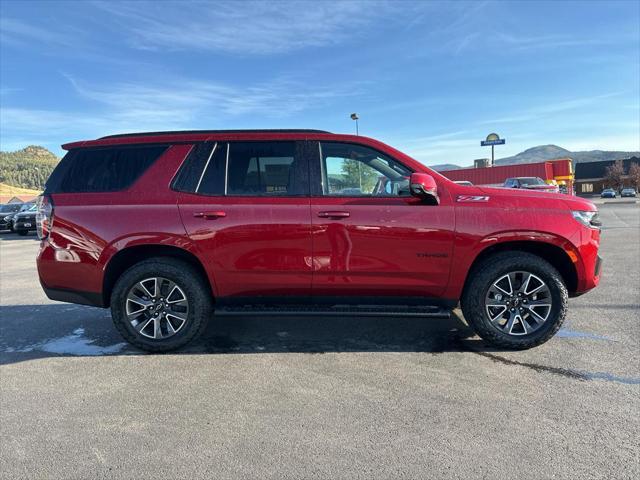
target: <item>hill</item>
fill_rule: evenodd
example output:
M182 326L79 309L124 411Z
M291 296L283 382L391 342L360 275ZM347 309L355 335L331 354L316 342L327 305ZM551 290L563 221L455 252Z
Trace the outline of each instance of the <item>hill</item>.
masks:
M572 158L575 163L598 161L623 159L638 156L638 152L612 151L592 150L594 151L571 151L555 145L547 145L537 146L526 150L514 156L502 158L496 160L496 165L503 165L523 163L532 163L561 158Z
M446 163L447 164L439 164L430 166L433 170L440 171L447 171L454 170L462 168L463 167L458 166L458 165Z
M0 182L14 187L18 187L36 190L42 190L47 179L59 161L59 158L45 148L38 146L29 146L21 150L13 152L0 152Z
M640 152L610 151L595 150L591 151L570 151L556 145L550 144L530 148L513 156L501 158L495 160L496 165L504 165L528 163L533 163L562 158L569 158L573 159L574 163L591 162L595 161L624 159L640 155ZM432 166L436 170L453 170L461 168L469 168L472 166L461 167L457 165L447 164Z

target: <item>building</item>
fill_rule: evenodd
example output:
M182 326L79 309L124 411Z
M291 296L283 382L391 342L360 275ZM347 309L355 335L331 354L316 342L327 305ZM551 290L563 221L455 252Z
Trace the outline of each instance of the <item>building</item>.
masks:
M525 163L490 167L472 168L465 168L438 172L452 180L460 181L464 180L469 181L476 185L502 186L507 178L516 177L538 177L549 183L555 182L560 185L565 185L568 192L572 192L574 178L572 164L572 160L568 158L559 159L535 163Z
M595 193L599 193L605 188L610 187L606 180L606 173L607 167L613 165L615 161L612 160L608 161L582 162L577 164L575 170L575 175L576 193L580 195L583 194L587 195ZM632 157L623 160L623 164L625 173L623 177L623 186L633 187L632 181L628 175L629 170L631 163L636 163L640 164L640 157Z
M0 204L20 203L31 202L36 201L37 197L30 195L20 195L4 194L0 194Z

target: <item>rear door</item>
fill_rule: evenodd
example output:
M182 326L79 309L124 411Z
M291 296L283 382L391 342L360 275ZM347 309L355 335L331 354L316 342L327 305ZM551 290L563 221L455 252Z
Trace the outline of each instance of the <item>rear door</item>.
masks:
M213 276L217 296L222 298L267 296L276 297L291 295L302 296L310 294L312 267L308 162L302 151L303 143L286 141L282 142L218 142L196 145L175 180L174 187L182 192L179 197L179 207L188 235L196 243L209 274Z
M388 155L364 146L346 143L316 142L315 159L311 161L312 179L311 219L313 228L313 296L365 296L436 297L444 291L448 281L453 244L454 214L450 199L443 190L440 205L429 205L410 195L408 181L411 171Z

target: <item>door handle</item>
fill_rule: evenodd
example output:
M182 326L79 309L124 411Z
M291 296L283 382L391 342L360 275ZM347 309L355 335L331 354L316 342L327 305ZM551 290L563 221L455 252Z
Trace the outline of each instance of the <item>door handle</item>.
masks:
M196 212L192 215L197 218L203 218L208 220L226 217L226 212L222 211L208 211L206 212Z
M345 211L322 211L317 214L318 217L323 218L348 218L350 215L350 213Z

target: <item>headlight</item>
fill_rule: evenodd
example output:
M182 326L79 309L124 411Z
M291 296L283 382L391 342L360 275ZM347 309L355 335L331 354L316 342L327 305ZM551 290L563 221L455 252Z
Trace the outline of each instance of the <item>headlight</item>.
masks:
M572 211L572 215L577 221L590 228L599 228L602 224L600 220L599 215L597 211Z

